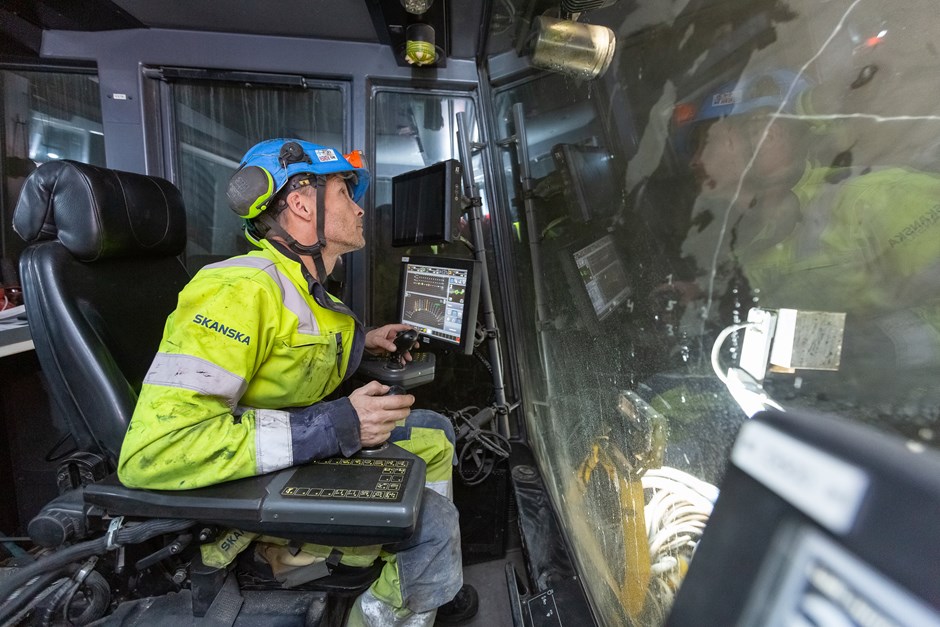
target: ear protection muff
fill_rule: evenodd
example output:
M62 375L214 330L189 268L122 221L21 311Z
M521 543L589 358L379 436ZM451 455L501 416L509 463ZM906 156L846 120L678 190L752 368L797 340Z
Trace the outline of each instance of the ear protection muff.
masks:
M238 169L231 177L226 193L230 207L237 214L246 219L255 218L265 210L275 191L275 184L273 176L265 169L258 166L249 165Z
M238 169L231 178L226 193L231 208L238 215L246 219L253 219L266 209L276 189L274 178L268 170L259 166L247 165ZM278 155L278 162L282 169L296 163L303 163L312 164L312 161L299 143L291 141L283 144Z
M245 154L239 167L230 179L226 194L231 208L240 217L249 222L266 216L265 210L270 208L276 194L284 189L293 190L308 185L320 186L325 177L334 174L343 174L355 202L360 202L368 186L370 179L368 171L364 166L361 154L357 150L344 156L332 148L297 139L273 139L258 143ZM322 207L323 201L318 198L318 207ZM324 240L321 233L319 239Z

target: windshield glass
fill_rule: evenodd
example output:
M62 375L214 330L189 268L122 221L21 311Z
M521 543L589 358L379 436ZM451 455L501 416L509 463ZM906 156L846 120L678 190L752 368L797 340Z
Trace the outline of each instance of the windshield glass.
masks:
M879 0L686 0L516 1L495 2L487 59L512 232L512 263L519 280L515 317L527 429L577 555L587 591L605 624L662 625L708 517L737 431L748 416L765 407L830 412L935 448L940 393L940 127L935 85L940 68L935 3L925 0L896 3Z

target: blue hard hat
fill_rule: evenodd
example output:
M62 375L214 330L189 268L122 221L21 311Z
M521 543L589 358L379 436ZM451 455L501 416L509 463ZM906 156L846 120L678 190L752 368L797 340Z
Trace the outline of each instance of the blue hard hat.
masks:
M298 139L280 138L260 142L250 149L243 158L238 169L230 179L227 194L230 206L240 216L249 220L260 215L294 175L308 173L318 176L347 173L352 174L349 181L351 196L357 204L362 199L370 181L370 175L363 165L359 150L345 155L333 148Z
M689 147L691 129L699 123L731 116L744 115L763 110L779 111L783 113L797 113L807 108L805 103L813 85L809 79L789 69L778 69L769 71L742 74L738 79L726 82L711 90L702 98L677 104L675 108L675 120L676 128L674 141L678 149L684 153L690 152Z
M694 119L698 121L736 115L741 115L764 109L792 113L797 111L801 96L811 87L811 83L804 77L790 70L781 69L750 75L743 75L737 80L726 83L711 92L702 100Z

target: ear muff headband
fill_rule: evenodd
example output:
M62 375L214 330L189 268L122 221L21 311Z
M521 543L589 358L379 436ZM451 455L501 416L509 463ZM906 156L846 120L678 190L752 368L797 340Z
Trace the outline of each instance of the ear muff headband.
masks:
M236 171L231 178L226 193L230 206L235 213L246 219L255 218L265 210L275 190L275 184L272 175L264 168L257 166L245 166Z

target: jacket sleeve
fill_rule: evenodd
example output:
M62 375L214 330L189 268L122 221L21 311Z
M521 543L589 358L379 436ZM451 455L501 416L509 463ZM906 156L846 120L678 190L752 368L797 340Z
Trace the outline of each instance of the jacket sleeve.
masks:
M182 291L177 308L167 321L160 348L147 375L121 451L118 467L119 478L126 486L155 489L190 489L268 472L339 453L349 455L359 449L359 420L348 399L316 404L306 410L244 408L237 405L251 379L277 342L277 322L282 313L279 295L268 284L251 278L212 273L195 279Z

